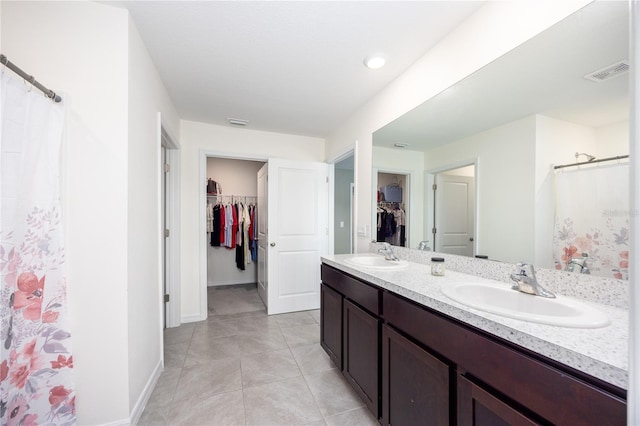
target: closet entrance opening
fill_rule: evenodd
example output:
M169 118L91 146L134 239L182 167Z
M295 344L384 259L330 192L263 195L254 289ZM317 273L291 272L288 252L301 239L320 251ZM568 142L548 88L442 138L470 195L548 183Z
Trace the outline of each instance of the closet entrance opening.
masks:
M257 227L258 189L257 173L266 163L262 161L243 160L226 158L206 157L206 206L207 236L206 263L207 307L209 314L224 315L228 310L229 313L261 311L266 308L255 290L258 282L258 231ZM242 298L243 306L237 306L215 295L225 294L213 290L223 286L232 286L239 291L252 291L256 297Z
M408 214L409 204L409 193L410 175L398 173L378 171L376 189L377 205L375 222L376 224L376 241L381 242L386 242L395 246L410 247L409 237L409 228L410 218Z
M214 153L201 152L199 193L201 210L200 262L200 318L205 319L216 306L209 306L208 289L223 285L253 285L257 282L259 290L256 303L247 309L267 308L268 315L316 309L320 307L320 257L328 253L329 228L328 215L328 167L326 163L291 159L233 156L221 156ZM235 228L236 248L226 247L214 236L215 206L220 203L249 204L255 200L255 209L242 209L244 223L254 228L239 236L239 225ZM248 242L241 251L237 249L238 236ZM210 208L211 226L207 218L207 201ZM247 174L237 175L241 167ZM213 165L208 170L208 161ZM237 178L228 180L231 175ZM225 221L228 216L225 208ZM229 174L224 172L226 166Z

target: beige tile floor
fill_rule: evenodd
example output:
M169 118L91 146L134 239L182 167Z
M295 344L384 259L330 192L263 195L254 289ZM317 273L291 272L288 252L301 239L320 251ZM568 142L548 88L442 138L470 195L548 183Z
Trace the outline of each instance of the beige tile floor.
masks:
M271 316L267 315L254 285L210 288L208 294L209 318L204 322L184 324L179 327L165 330L165 368L141 417L138 425L187 425L191 426L240 425L378 425L376 421L331 362L319 344L319 310Z

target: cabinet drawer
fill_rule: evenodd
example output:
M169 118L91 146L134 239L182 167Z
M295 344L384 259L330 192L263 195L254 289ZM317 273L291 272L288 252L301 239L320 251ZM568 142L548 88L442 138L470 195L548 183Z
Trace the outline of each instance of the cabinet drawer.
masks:
M374 287L322 263L321 270L321 276L322 282L335 290L362 307L375 315L380 315L381 297L380 290Z
M598 380L518 347L510 343L471 328L386 291L383 296L384 319L419 342L456 364L459 370L485 384L538 414L549 422L560 424L624 425L626 421L626 403L623 398L600 388L596 384Z

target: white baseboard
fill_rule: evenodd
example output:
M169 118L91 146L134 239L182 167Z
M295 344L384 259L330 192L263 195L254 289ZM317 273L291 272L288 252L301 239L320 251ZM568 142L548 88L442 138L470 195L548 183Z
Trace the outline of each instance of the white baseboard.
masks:
M203 318L203 316L198 314L186 316L182 316L181 319L181 324L193 322L205 321L207 319L206 314L206 312Z
M152 374L144 388L133 409L130 415L130 423L128 424L136 425L141 417L144 410L158 381L163 370L162 360L159 360L158 363L154 369Z
M122 419L112 422L102 424L102 426L129 426L137 424L147 404L163 370L162 361L160 359L139 398L134 407L129 417L130 418Z
M227 280L225 281L208 282L207 286L210 287L224 286L233 285L238 285L255 284L256 280L247 282L246 280Z
M102 424L102 426L129 426L132 424L130 418L126 418L128 419L123 419L116 421Z

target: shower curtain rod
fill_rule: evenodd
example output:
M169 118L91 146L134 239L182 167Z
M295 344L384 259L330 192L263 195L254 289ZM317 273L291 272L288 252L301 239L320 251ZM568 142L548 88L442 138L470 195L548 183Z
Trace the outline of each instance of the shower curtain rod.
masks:
M53 91L48 89L37 81L33 76L29 75L17 66L8 60L6 56L0 53L0 63L4 65L24 79L24 80L44 93L45 96L51 99L57 103L61 102L62 98Z
M629 155L622 155L624 156L619 156L611 157L589 161L582 162L562 165L555 166L554 169L558 169L575 166L586 165L591 164L608 161L612 161L624 159L629 158Z

